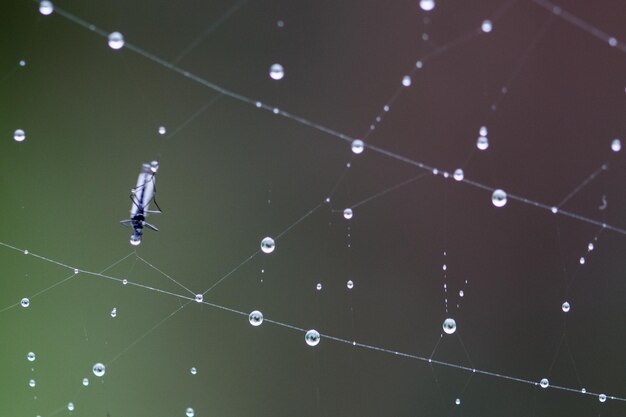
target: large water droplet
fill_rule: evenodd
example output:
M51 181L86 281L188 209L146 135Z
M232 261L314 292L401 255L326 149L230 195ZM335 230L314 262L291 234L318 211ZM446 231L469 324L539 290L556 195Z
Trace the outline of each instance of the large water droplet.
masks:
M607 400L607 396L604 394L600 394L599 397L599 401L603 403Z
M435 0L420 0L420 8L425 11L430 11L434 9L435 5Z
M621 140L617 138L612 140L611 147L612 151L617 152L619 152L621 149Z
M361 140L357 139L353 141L351 145L351 149L354 154L360 154L363 152L364 148L364 142Z
M318 345L321 337L318 331L317 331L313 329L307 331L305 335L305 339L306 343L310 346L314 346Z
M502 207L506 205L507 201L507 196L506 192L500 189L497 189L493 192L492 197L492 202L495 207Z
M43 0L41 2L40 0L39 10L41 14L46 16L51 14L54 10L54 7L51 1Z
M116 50L121 49L124 45L125 43L123 35L119 32L113 32L108 35L108 43L109 47Z
M347 208L343 210L343 215L345 219L351 219L353 216L353 210L351 208Z
M35 353L33 352L29 352L27 355L27 357L28 361L32 362L35 361L36 357Z
M455 320L451 318L446 318L448 319L445 319L442 326L443 330L446 334L451 334L455 333L456 329L456 324Z
M263 315L260 311L256 310L252 311L249 315L249 321L251 325L256 327L261 325L263 321Z
M549 382L547 378L543 378L542 380L541 378L540 384L541 388L547 388L549 386Z
M25 308L29 307L30 303L29 299L25 297L20 302L21 306Z
M198 303L202 303L203 301L203 294L200 293L195 295L195 301Z
M21 142L25 140L25 134L24 130L20 129L16 129L14 133L14 140L18 142Z
M479 137L477 140L476 145L479 150L486 150L489 146L489 142L487 137L483 136L479 136Z
M284 76L284 69L282 65L278 63L275 63L271 65L269 73L270 77L274 80L281 80Z
M275 249L275 240L270 237L265 237L261 242L261 249L264 253L268 254L273 252Z
M96 363L93 367L93 371L94 375L98 377L102 377L105 374L106 370L105 365L101 363Z

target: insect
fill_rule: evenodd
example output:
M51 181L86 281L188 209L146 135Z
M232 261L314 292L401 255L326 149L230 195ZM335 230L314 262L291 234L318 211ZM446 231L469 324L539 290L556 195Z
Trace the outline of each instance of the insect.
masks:
M158 214L162 212L155 199L155 176L159 166L158 161L153 161L149 164L144 162L138 177L137 184L131 191L130 198L132 202L129 219L120 221L121 225L133 227L134 231L130 238L130 245L137 246L141 243L144 227L157 231L159 230L153 225L145 221L146 216L150 213ZM149 210L148 207L152 201L158 210Z

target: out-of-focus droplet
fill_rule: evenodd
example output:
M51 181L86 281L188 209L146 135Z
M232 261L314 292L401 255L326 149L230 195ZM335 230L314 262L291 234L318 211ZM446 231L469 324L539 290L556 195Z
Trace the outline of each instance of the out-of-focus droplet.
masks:
M24 141L26 137L25 134L24 130L20 129L16 129L14 133L14 140L18 142L20 142Z
M249 315L249 321L251 325L256 327L261 325L263 321L263 315L260 311L256 310L252 311Z
M92 369L95 376L100 377L101 377L105 374L106 370L106 368L104 364L100 363L95 363Z
M492 31L493 27L493 25L491 21L489 20L485 20L482 22L481 29L484 33L488 33Z
M420 0L420 2L419 4L421 9L425 11L430 11L434 9L435 5L435 0Z
M463 169L459 168L455 170L453 176L456 181L462 181L464 178L464 173Z
M123 47L125 43L123 35L119 32L115 31L117 32L113 32L108 35L108 43L109 47L115 50L119 50Z
M489 142L487 137L483 136L479 136L479 137L477 140L476 145L479 150L484 150L488 149L489 145Z
M558 213L558 209L557 207L553 207L552 206L551 211L553 214L557 214Z
M442 326L443 330L446 334L451 334L455 333L456 329L456 324L455 320L451 318L446 318L448 319L445 319Z
M19 66L24 67L26 66L26 61L24 60L20 60L19 62Z
M412 82L412 80L410 76L409 75L405 75L402 80L402 85L406 87L407 87L411 86Z
M310 346L314 346L318 345L321 337L318 331L317 331L313 329L307 331L305 335L305 339L306 343Z
M46 16L51 14L54 10L54 7L51 1L43 0L41 2L40 0L39 10L41 14Z
M268 254L272 253L275 249L275 240L270 237L266 237L262 239L261 244L261 249L264 253Z
M582 256L579 260L579 262L581 265L585 264L585 258L583 257Z
M353 217L353 210L350 208L346 208L345 210L344 208L343 214L344 218L349 220L350 219Z
M588 245L588 251L593 251L594 249L594 244L590 242Z
M617 138L612 140L611 147L612 151L617 152L619 152L621 149L621 140Z
M507 196L506 192L500 189L497 189L493 192L492 197L492 202L495 207L502 207L506 205L507 201Z
M353 141L351 145L352 152L355 154L360 154L363 152L364 148L364 142L361 140L357 139Z
M165 126L160 126L158 129L158 133L161 135L165 135L167 132L167 130Z
M281 80L284 76L284 69L282 65L278 63L275 63L271 65L269 73L270 77L274 80Z
M488 134L488 130L486 126L481 126L479 130L479 136L487 136Z

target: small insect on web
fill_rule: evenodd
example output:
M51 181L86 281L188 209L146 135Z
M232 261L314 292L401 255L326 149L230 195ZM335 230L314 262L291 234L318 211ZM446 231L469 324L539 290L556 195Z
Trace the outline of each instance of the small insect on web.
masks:
M120 221L121 225L133 227L134 231L130 238L130 244L137 247L141 242L144 227L157 231L159 230L153 225L145 221L146 216L150 213L158 214L162 212L155 199L156 188L155 187L155 178L159 165L158 161L152 161L150 164L144 163L138 177L137 184L131 191L130 198L132 202L129 219ZM152 201L158 210L149 210L148 207Z

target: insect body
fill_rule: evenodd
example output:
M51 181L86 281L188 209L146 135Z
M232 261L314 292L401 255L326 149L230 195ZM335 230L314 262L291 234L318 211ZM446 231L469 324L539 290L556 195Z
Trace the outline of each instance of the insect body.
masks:
M130 244L137 247L141 242L144 227L157 231L159 230L153 225L145 221L146 216L150 213L162 213L155 199L155 176L159 166L158 161L152 161L150 164L144 163L138 177L137 184L131 191L130 198L132 202L129 219L120 221L121 225L133 227L134 231L130 238ZM149 204L153 201L158 210L148 210Z

